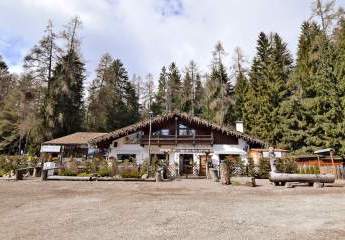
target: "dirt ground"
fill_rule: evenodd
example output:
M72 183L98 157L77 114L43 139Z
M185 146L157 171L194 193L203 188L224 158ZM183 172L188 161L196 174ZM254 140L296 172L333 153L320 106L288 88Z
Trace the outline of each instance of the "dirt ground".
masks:
M291 239L345 239L345 188L343 184L336 184L320 189L301 186L291 189L283 187L275 187L264 180L258 182L261 186L254 188L243 186L223 186L219 183L215 183L208 180L183 179L170 182L156 183L150 182L69 182L29 180L16 182L0 181L0 239L151 239Z

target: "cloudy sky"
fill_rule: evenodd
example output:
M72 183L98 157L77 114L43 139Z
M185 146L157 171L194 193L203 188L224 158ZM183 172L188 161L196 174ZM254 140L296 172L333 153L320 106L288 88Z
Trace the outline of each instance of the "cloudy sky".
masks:
M82 54L87 66L89 79L93 77L95 67L101 54L108 52L113 56L121 59L128 68L130 76L134 73L144 75L150 72L157 76L162 65L166 65L175 60L180 68L193 59L198 63L200 69L204 71L208 68L211 58L211 51L218 40L222 41L228 54L227 60L230 65L234 47L241 47L249 61L255 53L255 46L257 37L260 31L269 32L278 32L288 44L290 51L295 53L301 23L310 17L311 0L0 0L0 53L10 66L12 71L21 72L22 58L28 51L41 37L49 18L59 30L71 17L79 15L84 25L81 32L82 42ZM338 0L338 4L345 6L345 0Z

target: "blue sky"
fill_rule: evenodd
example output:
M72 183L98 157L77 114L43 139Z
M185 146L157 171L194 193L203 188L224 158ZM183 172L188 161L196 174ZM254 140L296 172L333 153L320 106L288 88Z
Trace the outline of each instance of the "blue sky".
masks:
M106 52L121 59L127 67L130 75L134 74L145 75L150 72L157 78L160 68L175 60L181 69L192 59L196 61L202 71L207 71L211 60L211 51L218 40L222 41L228 54L226 58L227 63L230 67L234 49L240 46L250 62L255 52L255 48L257 37L260 31L279 33L288 44L289 49L295 54L301 24L311 16L311 0L96 0L0 0L0 53L10 66L12 71L21 72L22 59L29 50L41 37L49 18L59 30L72 16L79 15L83 23L81 34L82 40L82 54L87 66L88 80L94 76L94 70L101 55ZM345 6L345 0L338 0L338 5Z

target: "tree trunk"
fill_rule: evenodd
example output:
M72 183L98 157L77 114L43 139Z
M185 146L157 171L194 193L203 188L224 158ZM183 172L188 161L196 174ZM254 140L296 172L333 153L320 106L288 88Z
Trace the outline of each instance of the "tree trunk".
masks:
M231 175L230 173L230 169L228 165L224 163L222 163L220 164L221 174L221 183L225 185L230 185L231 183L230 179Z

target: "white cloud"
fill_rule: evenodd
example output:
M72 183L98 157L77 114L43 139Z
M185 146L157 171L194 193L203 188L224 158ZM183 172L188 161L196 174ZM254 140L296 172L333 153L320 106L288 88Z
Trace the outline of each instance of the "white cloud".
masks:
M91 77L101 54L108 51L115 57L120 58L128 67L130 74L137 73L143 75L152 71L156 76L164 63L166 65L175 60L181 68L192 59L196 61L202 70L206 71L211 59L211 52L216 41L221 40L229 54L227 59L230 63L234 47L240 46L250 58L254 55L257 36L260 31L271 31L278 32L288 43L293 53L296 49L300 25L310 14L310 8L311 0L306 1L294 0L285 1L281 0L217 0L113 0L20 0L0 0L0 50L0 54L4 55L11 63L13 69L20 71L21 60L25 54L41 37L48 19L52 19L55 25L60 27L75 15L79 15L83 21L82 38L82 52L87 64L88 73ZM21 39L20 44L14 46L19 49L14 50L11 42L4 42L4 39ZM11 51L19 52L20 56L10 54ZM338 1L343 4L345 0Z

